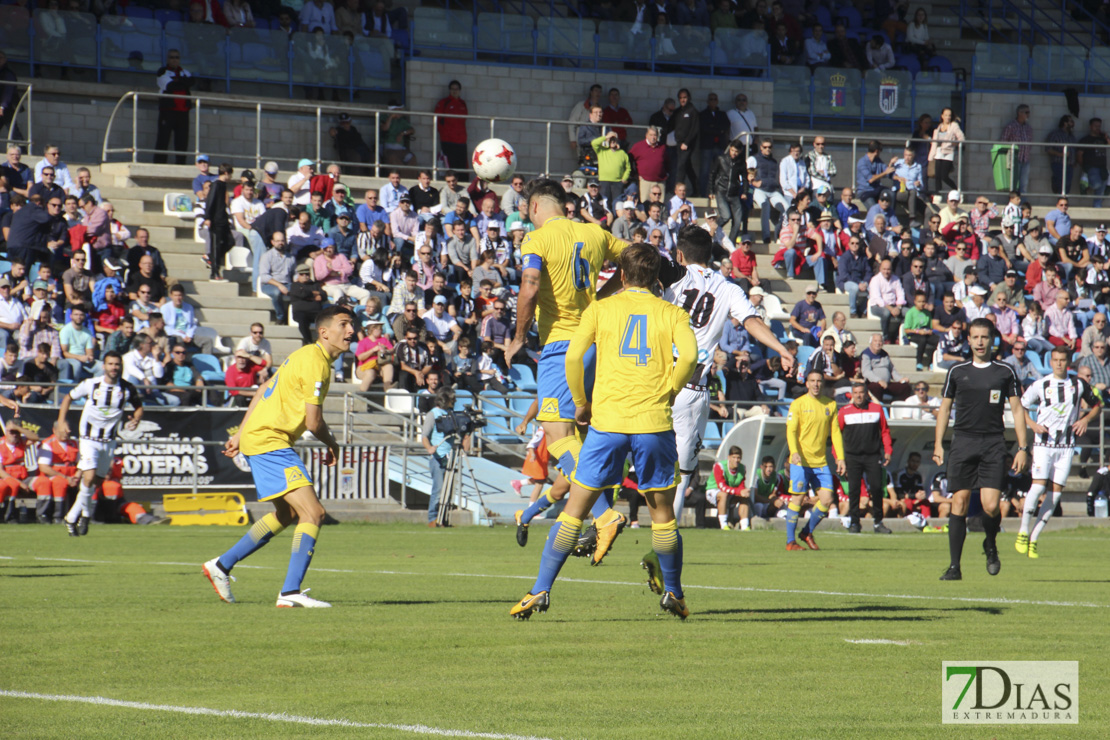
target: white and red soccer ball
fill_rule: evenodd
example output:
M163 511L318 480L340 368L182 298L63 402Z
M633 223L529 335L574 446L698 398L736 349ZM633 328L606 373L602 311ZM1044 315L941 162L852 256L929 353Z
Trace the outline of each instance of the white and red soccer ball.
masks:
M475 147L472 157L472 166L476 175L483 180L490 182L503 182L509 180L515 172L517 164L517 154L510 144L500 139L492 138L481 142Z

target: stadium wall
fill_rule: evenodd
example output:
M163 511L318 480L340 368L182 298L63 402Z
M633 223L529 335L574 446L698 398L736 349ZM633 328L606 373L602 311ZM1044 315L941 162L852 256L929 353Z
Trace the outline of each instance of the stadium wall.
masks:
M1030 106L1029 123L1033 130L1034 143L1044 143L1047 136L1057 127L1060 117L1070 113L1064 93L1018 91L1014 92L971 92L966 97L967 119L962 128L969 139L1000 139L1004 125L1013 120L1017 105L1024 103ZM965 202L973 201L974 194L995 192L991 166L990 145L969 145L963 170L963 188L971 197L965 196ZM1076 116L1076 125L1073 132L1077 140L1086 135L1088 127L1087 121L1092 117L1100 117L1110 122L1110 97L1080 95L1078 99L1080 115ZM1051 191L1049 159L1043 146L1033 149L1030 176L1030 192L1046 193ZM1078 194L1078 173L1072 180L1072 194ZM1005 198L991 198L1001 206L1005 204ZM1108 126L1105 122L1102 130L1107 131Z
M735 93L742 91L749 95L749 105L763 128L768 128L772 120L772 81L740 77L730 82L692 76L639 74L615 70L596 71L559 68L532 68L502 65L410 59L406 65L407 108L416 111L432 111L437 101L447 95L447 82L456 78L463 84L462 95L472 115L566 120L574 104L584 101L589 88L594 83L602 84L606 94L610 87L620 88L623 104L637 124L646 125L649 117L660 109L665 97L675 97L679 88L690 89L694 106L701 110L710 91L718 94L722 111L731 109ZM528 173L544 170L543 151L546 133L543 125L506 123L495 126L495 134L511 143L521 157L521 169ZM549 174L561 175L576 169L577 159L569 146L567 124L552 125L552 159ZM419 135L413 143L413 149L421 162L430 161L431 137L424 133L429 129L414 120ZM488 131L473 121L468 128L468 141L473 145L488 137Z

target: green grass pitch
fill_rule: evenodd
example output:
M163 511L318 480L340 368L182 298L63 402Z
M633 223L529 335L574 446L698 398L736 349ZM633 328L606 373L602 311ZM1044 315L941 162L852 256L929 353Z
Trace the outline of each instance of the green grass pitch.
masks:
M848 535L829 525L817 532L821 552L786 553L782 532L684 531L687 601L693 614L685 623L664 614L642 580L639 558L650 548L650 529L626 530L600 568L571 558L553 592L551 610L522 623L509 619L508 608L531 587L547 528L536 527L527 550L516 547L511 528L432 530L417 526L345 524L324 529L305 585L336 608L328 610L278 610L274 605L289 557L290 533L286 532L235 570L236 605L221 603L201 573L201 563L225 550L244 532L239 528L93 526L85 538L70 538L57 526L0 527L0 610L5 628L0 689L0 727L10 738L410 738L437 731L455 736L570 738L1089 738L1110 736L1107 624L1110 617L1106 555L1110 532L1090 528L1047 533L1041 538L1042 558L1034 562L1013 551L1015 523L999 539L1003 569L994 579L985 573L980 534L968 535L961 583L938 582L947 562L947 536L939 534ZM974 727L941 725L942 660L1079 660L1079 725ZM362 726L314 725L249 716L187 714L147 705L343 720ZM113 699L140 705L105 706L13 696L13 692ZM868 638L906 644L854 644Z

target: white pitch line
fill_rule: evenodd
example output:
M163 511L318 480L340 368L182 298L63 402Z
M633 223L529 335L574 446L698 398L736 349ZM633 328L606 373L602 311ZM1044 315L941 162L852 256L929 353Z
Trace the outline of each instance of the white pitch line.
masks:
M907 600L948 601L963 603L1091 608L1110 608L1110 604L1043 600L1016 599L1001 597L968 597L929 595L830 591L826 590L782 589L736 586L686 585L685 589L737 592L768 593L792 595L821 596ZM534 576L526 575L458 573L436 573L401 571L313 568L312 571L343 574L396 575L411 577L459 577L489 579L534 580ZM34 557L31 560L122 565L156 565L197 566L197 563L116 561L104 561ZM629 586L645 586L644 581L624 581L568 578L560 577L561 582L606 585ZM236 565L237 568L250 568L262 570L280 570L276 567Z
M922 643L916 641L906 640L874 639L854 639L844 638L845 642L854 644L873 645L896 645L900 646L919 645Z
M258 720L317 726L332 726L365 729L386 729L422 735L469 738L481 738L491 740L549 740L538 736L480 732L439 728L420 724L369 723L340 719L332 719L300 716L281 713L263 713L234 710L224 710L201 707L178 706L119 700L104 697L48 694L7 690L0 690L0 695L12 698L87 704L152 711L162 711L182 714Z

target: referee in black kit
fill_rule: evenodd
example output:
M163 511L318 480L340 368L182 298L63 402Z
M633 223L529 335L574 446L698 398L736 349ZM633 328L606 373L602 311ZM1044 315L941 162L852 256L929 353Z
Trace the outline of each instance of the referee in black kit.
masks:
M866 382L856 380L851 387L851 403L839 409L837 422L841 430L845 455L846 476L849 500L850 533L861 532L859 504L862 480L865 475L870 496L875 533L890 534L891 530L882 523L884 488L882 484L882 467L889 465L892 451L892 439L883 408L869 399Z
M966 517L971 489L979 489L983 511L983 522L986 535L983 546L988 574L995 575L1000 571L996 537L1001 525L999 502L1006 475L1003 458L1006 453L1003 416L1004 403L1009 402L1012 411L1019 448L1011 468L1020 473L1027 465L1028 451L1024 413L1020 400L1022 387L1010 365L991 360L994 325L983 317L970 322L968 335L973 360L957 364L948 370L936 427L933 459L938 466L944 463L943 440L954 405L952 453L947 465L948 490L953 491L948 528L951 564L940 580L962 580L960 563L966 532Z

